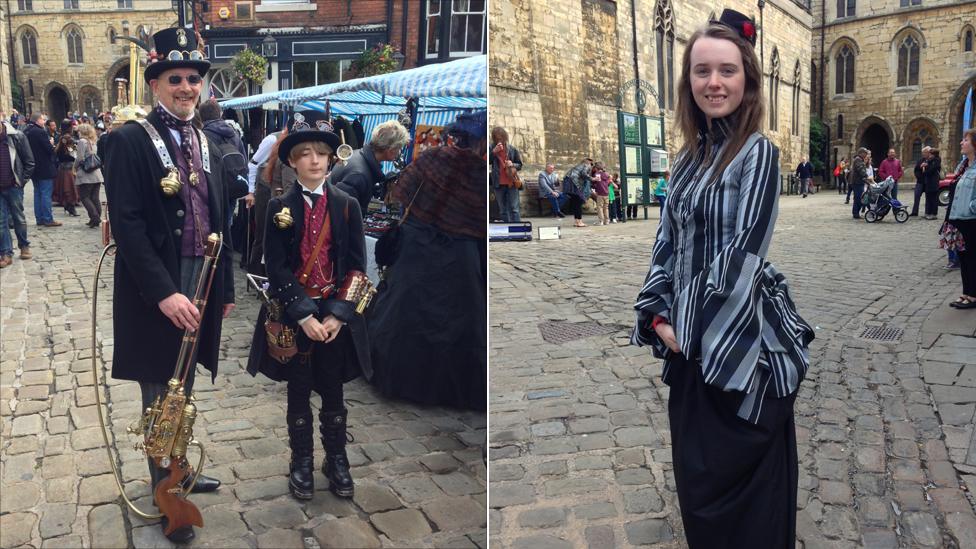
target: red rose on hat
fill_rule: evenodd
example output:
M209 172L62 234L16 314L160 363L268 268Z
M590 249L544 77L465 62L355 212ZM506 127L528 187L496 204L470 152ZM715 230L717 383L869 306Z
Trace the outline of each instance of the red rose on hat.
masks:
M754 25L750 22L747 21L742 24L742 29L743 35L747 38L751 39L755 36L756 32Z

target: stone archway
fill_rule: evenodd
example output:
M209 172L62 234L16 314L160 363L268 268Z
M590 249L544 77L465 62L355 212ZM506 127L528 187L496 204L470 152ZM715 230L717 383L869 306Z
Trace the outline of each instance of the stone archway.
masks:
M927 146L938 148L940 144L939 131L935 122L928 118L922 117L913 120L906 125L902 143L902 152L901 159L904 166L914 166L917 161L921 158L921 149ZM944 154L942 158L946 158Z
M968 129L963 127L963 114L969 90L973 90L974 113L976 113L976 76L973 76L963 83L949 99L947 103L947 130L949 134L946 141L948 145L942 153L944 162L943 167L948 168L950 163L953 168L961 159L961 153L959 149L957 140L961 140L963 132ZM976 114L974 114L974 120L970 122L970 127L976 126Z
M888 149L892 147L894 140L893 134L891 129L887 122L877 117L873 116L865 119L858 128L857 135L856 148L864 147L871 151L872 155L872 163L875 167L879 166L881 161L886 157Z
M61 120L66 118L71 108L71 102L70 97L65 89L59 86L53 86L48 92L46 96L46 108L49 118L57 120L60 125Z

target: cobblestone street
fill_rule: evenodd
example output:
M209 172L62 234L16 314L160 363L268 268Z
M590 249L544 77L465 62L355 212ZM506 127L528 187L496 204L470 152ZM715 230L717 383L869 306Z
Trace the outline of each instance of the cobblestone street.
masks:
M224 323L221 369L214 384L201 368L195 388L199 413L194 432L209 454L204 473L224 482L218 492L189 497L201 510L206 527L197 529L196 547L486 547L486 472L482 456L486 435L485 414L419 406L384 399L361 379L345 385L350 429L355 440L348 449L357 491L354 500L335 499L318 469L315 500L302 503L288 495L287 479L289 455L285 417L285 384L247 375L244 368L258 307L256 298L245 294L243 277L239 270L236 284L238 308ZM34 257L0 271L2 355L0 366L0 496L0 545L4 547L170 547L156 521L141 520L129 510L120 497L107 460L96 411L90 359L92 281L101 247L99 231L85 228L84 217L66 218L56 209L62 228L39 228L34 225L30 196L25 207ZM111 428L121 452L121 467L128 495L141 509L152 511L145 457L132 446L138 440L124 430L139 417L141 400L137 383L109 381L105 398L111 408ZM98 348L111 359L111 260L107 260L99 295ZM316 468L325 456L316 431ZM191 448L190 459L195 464L198 454ZM99 373L103 384L108 370Z
M961 289L958 271L945 271L946 253L936 247L938 222L915 218L900 226L890 216L874 226L850 219L850 209L834 191L827 190L805 199L784 196L769 259L787 276L800 313L816 330L811 366L795 406L799 449L798 547L976 548L976 520L972 490L976 485L976 441L972 436L976 386L976 313L946 307ZM561 240L490 244L491 379L490 500L489 524L492 549L649 546L665 548L685 546L673 481L667 407L668 388L659 380L663 364L646 350L628 345L634 299L646 273L658 215L655 206L650 219L603 227L574 228L564 219ZM605 333L557 344L542 339L540 324L553 321L587 324ZM869 327L900 329L892 341L869 340L861 335ZM557 224L552 219L534 219L536 226Z

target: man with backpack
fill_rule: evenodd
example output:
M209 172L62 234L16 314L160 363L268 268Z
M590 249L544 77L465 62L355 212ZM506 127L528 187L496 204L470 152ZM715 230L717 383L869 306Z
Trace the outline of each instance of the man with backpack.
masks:
M223 173L223 179L227 186L226 193L229 200L225 210L227 218L226 222L228 239L232 233L230 229L232 223L235 201L248 194L246 150L241 138L236 129L221 118L221 108L214 99L200 104L199 112L203 125L202 131L218 146L218 156L222 159Z

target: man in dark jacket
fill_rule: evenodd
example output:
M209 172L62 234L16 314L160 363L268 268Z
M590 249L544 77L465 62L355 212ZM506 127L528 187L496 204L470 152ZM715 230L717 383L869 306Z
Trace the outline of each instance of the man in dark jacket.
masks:
M868 150L862 147L858 149L857 154L852 161L851 178L851 186L854 198L854 203L852 209L853 219L860 219L860 214L862 207L862 198L867 182L867 178L866 159L868 155Z
M924 183L925 203L925 218L928 220L933 220L937 218L939 204L938 199L938 195L939 191L938 186L941 175L941 160L938 149L934 148L930 148L928 158L921 165Z
M217 146L192 127L194 112L210 62L194 58L168 59L171 50L197 52L196 37L183 29L169 28L154 34L154 43L162 58L146 66L144 76L159 103L143 121L126 124L108 134L105 180L111 225L118 248L115 265L113 321L115 339L112 378L139 381L144 408L165 395L168 382L175 370L184 331L195 330L197 339L197 359L191 359L185 385L186 393L191 395L197 362L203 365L215 379L218 364L222 319L234 309L233 268L230 253L224 244L217 263L217 270L205 309L201 312L191 300L204 263L203 253L210 233L224 233L226 190ZM182 526L166 534L171 541L184 544L195 537L191 526ZM201 475L192 491L216 491L219 481ZM154 489L167 472L150 460L150 472ZM179 189L161 185L163 178L179 178Z
M344 165L337 166L329 176L329 182L358 200L362 214L366 215L375 184L384 180L380 162L395 160L404 146L409 142L409 133L398 121L388 121L377 126L372 133L369 143L354 153Z
M46 128L47 116L42 113L34 113L30 118L30 122L24 131L31 149L35 164L32 180L34 185L34 207L35 221L38 226L56 227L63 224L53 219L52 205L53 184L57 171L57 167L54 150L54 143Z
M5 114L0 113L0 269L12 264L13 250L8 225L12 217L21 259L28 259L32 257L27 236L27 229L23 206L23 187L30 178L34 169L33 155L25 136L8 123Z
M813 176L813 166L804 155L796 169L796 173L800 182L800 192L803 198L806 198L809 191L809 189Z

